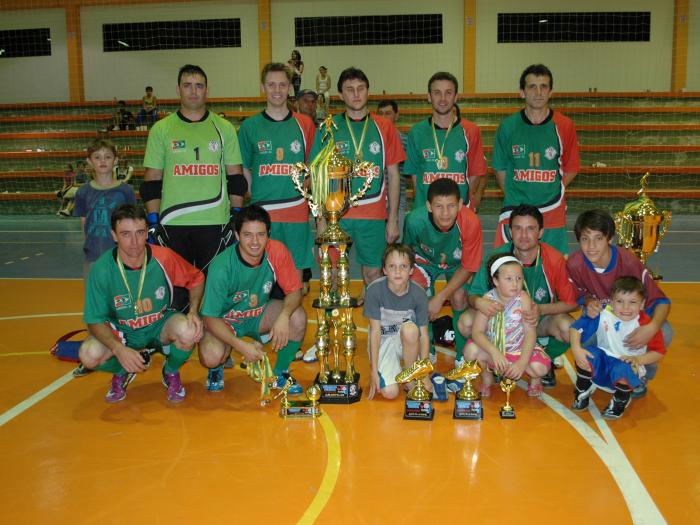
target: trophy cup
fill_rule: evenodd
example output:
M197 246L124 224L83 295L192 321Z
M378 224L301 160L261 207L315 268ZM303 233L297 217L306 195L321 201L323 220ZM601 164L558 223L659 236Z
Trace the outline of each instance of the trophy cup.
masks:
M467 361L460 367L452 370L444 376L449 380L465 379L465 383L462 389L456 394L453 415L454 419L483 420L483 409L481 395L474 388L472 382L480 376L481 368L476 360L472 361Z
M647 185L647 180L651 173L647 172L640 180L641 189L637 193L640 197L626 205L622 211L614 214L614 219L618 236L618 244L631 250L641 261L645 265L650 254L658 251L659 244L670 227L672 212L664 210L659 210L652 200L646 195ZM661 279L660 275L650 271L654 279Z
M405 403L404 419L417 420L432 420L434 416L434 410L432 404L432 394L426 390L423 384L423 379L433 371L433 366L428 357L417 361L412 365L398 374L395 379L397 383L402 384L414 381L416 385L408 392Z
M306 399L301 399L289 400L288 395L289 389L294 383L293 379L289 378L280 392L275 397L275 399L282 397L280 404L280 417L287 418L317 418L321 413L319 406L318 401L321 396L321 390L315 383L306 390Z
M515 419L516 416L514 408L510 404L510 395L511 391L515 388L516 384L513 380L505 378L500 383L500 387L502 391L506 393L506 403L501 407L500 412L500 417L503 419Z
M352 243L350 236L342 230L338 221L350 206L355 206L368 190L374 177L374 165L369 162L353 162L339 154L335 145L332 116L325 119L323 140L328 139L324 147L308 166L302 163L295 164L291 170L292 180L296 188L307 201L314 217L326 219L326 227L317 237L315 242L319 247L320 287L319 297L311 304L316 310L318 323L317 327L316 344L320 370L315 380L321 391L320 402L350 404L360 400L359 373L355 372L354 359L356 344L356 327L353 321L353 308L357 307L357 299L350 296L349 287L349 265L348 250ZM352 195L352 182L355 177L365 179L356 193ZM337 253L336 271L334 276L331 252ZM344 373L340 367L340 351L345 358L346 367ZM329 360L332 352L334 359L332 369ZM304 183L307 176L310 182L307 188Z

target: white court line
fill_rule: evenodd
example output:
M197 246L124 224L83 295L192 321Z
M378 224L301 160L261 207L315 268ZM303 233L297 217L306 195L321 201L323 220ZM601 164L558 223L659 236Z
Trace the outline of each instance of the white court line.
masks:
M0 415L0 426L2 426L51 394L66 384L73 379L73 371L71 370L61 377L23 401L13 407L4 413Z

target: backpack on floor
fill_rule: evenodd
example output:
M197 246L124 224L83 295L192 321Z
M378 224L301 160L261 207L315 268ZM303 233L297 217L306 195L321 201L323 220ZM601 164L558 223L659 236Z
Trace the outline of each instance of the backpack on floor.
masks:
M80 345L82 344L82 340L76 341L69 340L76 335L86 331L84 328L66 333L57 340L50 350L50 354L60 360L72 362L79 362L78 354Z

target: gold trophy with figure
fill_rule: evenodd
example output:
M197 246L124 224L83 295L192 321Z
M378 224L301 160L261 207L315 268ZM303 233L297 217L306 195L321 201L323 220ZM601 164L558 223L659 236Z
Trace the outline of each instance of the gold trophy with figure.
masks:
M501 407L500 412L500 417L503 419L516 419L515 411L510 402L510 395L512 391L516 386L516 382L511 379L505 378L500 383L500 387L502 391L506 394L506 400L505 404Z
M618 244L632 250L645 266L650 255L658 250L658 246L670 227L672 215L670 211L660 210L646 194L647 186L647 180L651 173L647 172L640 180L641 189L637 192L639 197L626 205L622 211L614 214L614 219L618 236ZM661 279L660 275L650 271L654 279Z
M433 366L429 358L418 360L409 367L405 369L396 376L395 381L400 384L414 382L414 385L408 393L406 399L405 404L404 419L417 420L432 420L434 416L434 410L432 404L432 393L426 390L422 380L429 375L433 370Z
M340 228L339 220L351 206L355 206L368 190L374 178L375 166L370 162L353 162L340 154L337 150L333 133L334 123L329 116L323 123L323 137L324 147L308 166L302 163L295 164L291 171L292 180L296 188L307 201L313 215L326 225L318 235L315 242L319 247L320 285L319 297L311 303L316 310L318 323L316 339L316 346L320 369L316 381L321 391L320 402L325 403L353 403L360 400L359 374L355 371L354 360L356 341L352 311L357 305L357 299L350 296L349 285L350 279L348 250L352 243L350 236ZM356 193L352 194L352 183L356 178L363 181ZM345 357L346 368L343 372L340 367L340 353ZM335 359L332 368L329 360L331 353Z
M315 383L305 391L305 399L296 399L289 401L288 396L289 390L294 383L293 379L289 378L280 392L275 397L275 399L282 397L280 404L280 417L287 418L317 418L321 413L318 403L321 393L320 389Z
M476 359L472 361L467 361L461 366L452 370L445 374L445 378L449 380L455 380L464 379L465 383L462 389L456 394L453 415L454 419L483 420L483 409L481 396L473 387L473 381L479 377L481 373L481 368Z

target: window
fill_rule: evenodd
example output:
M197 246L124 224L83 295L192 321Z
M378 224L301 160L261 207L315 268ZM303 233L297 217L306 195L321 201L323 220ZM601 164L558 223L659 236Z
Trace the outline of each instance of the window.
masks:
M26 57L37 56L51 56L51 40L49 28L36 28L34 29L26 29L4 30L0 31L0 58Z

